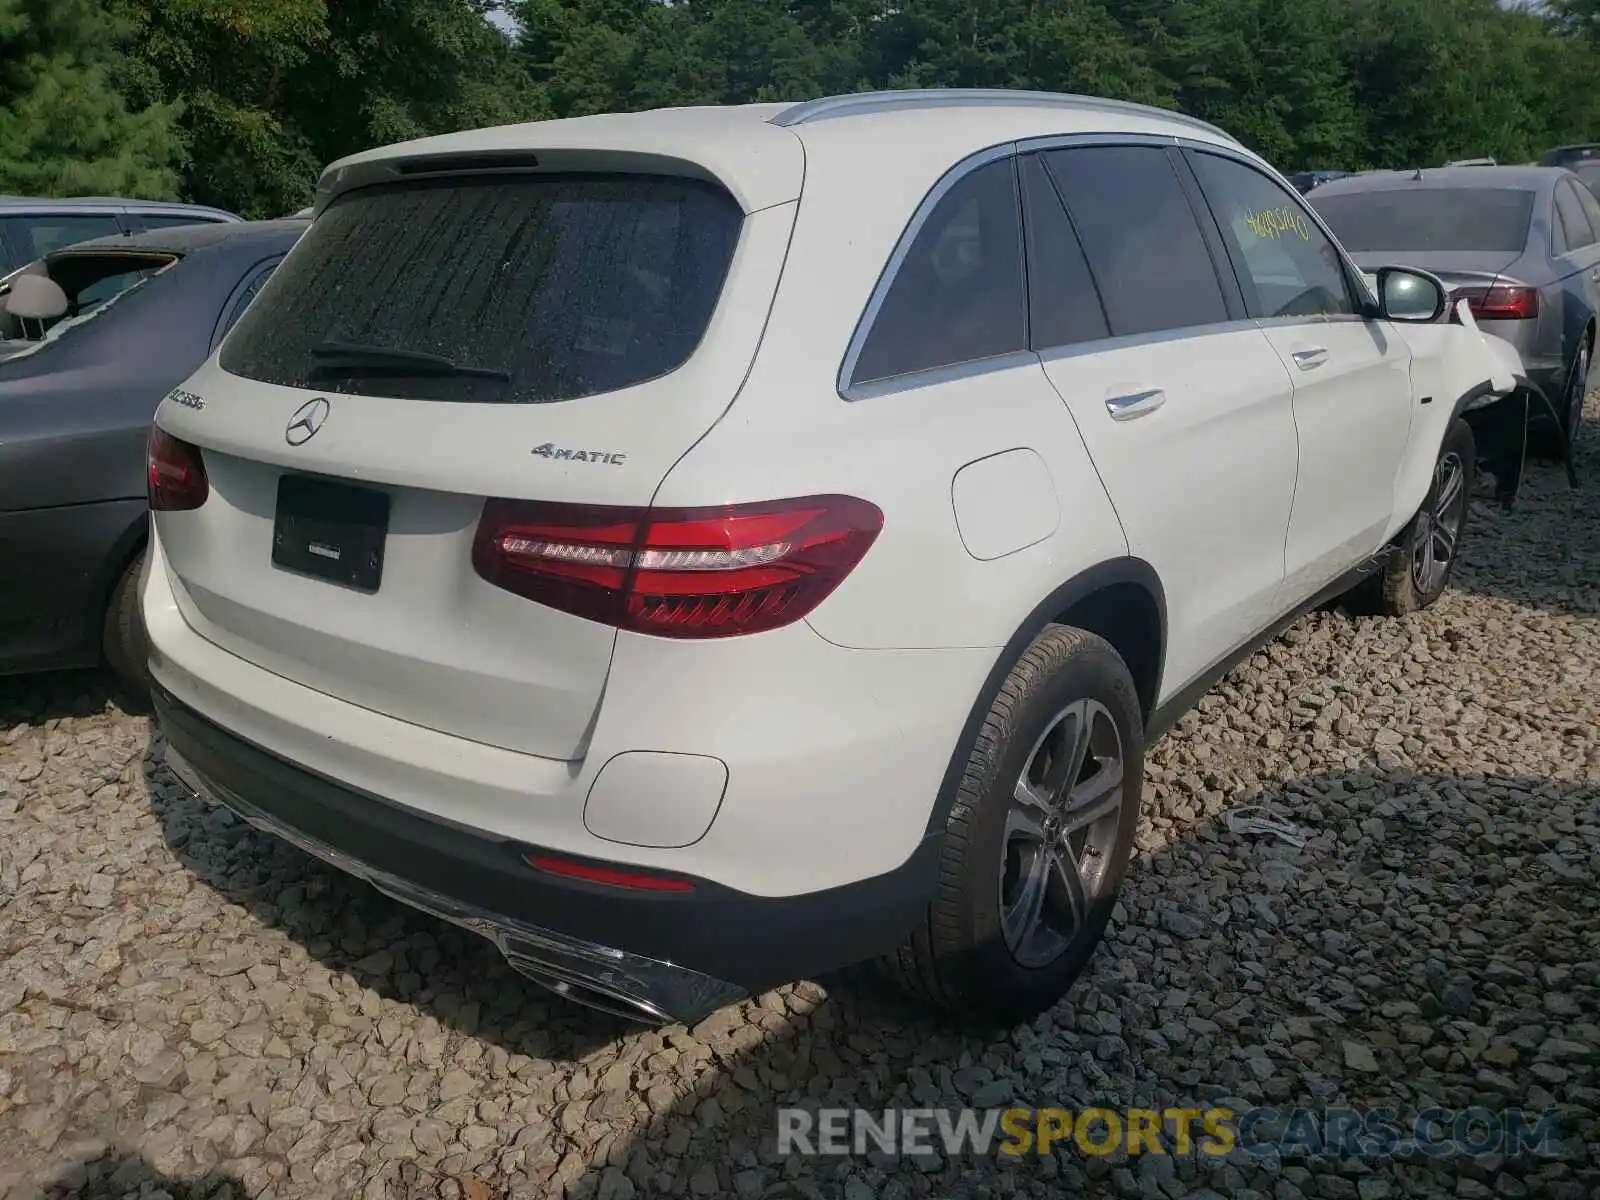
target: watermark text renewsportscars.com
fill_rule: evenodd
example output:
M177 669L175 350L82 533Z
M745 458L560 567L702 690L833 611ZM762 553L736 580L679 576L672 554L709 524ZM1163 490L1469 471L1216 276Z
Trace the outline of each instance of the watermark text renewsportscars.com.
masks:
M1087 1107L1082 1109L1018 1107L988 1110L924 1109L779 1109L776 1147L780 1154L860 1156L875 1152L909 1156L1018 1156L1069 1153L1100 1156L1116 1153L1226 1156L1238 1150L1256 1156L1296 1153L1360 1158L1552 1155L1560 1149L1562 1131L1556 1111L1427 1108L1407 1117L1387 1108L1132 1108Z

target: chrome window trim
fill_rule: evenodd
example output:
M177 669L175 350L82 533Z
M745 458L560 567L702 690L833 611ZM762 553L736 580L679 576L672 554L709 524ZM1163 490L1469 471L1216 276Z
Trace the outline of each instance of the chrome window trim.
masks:
M1200 325L1192 325L1137 334L1132 334L1064 344L1038 350L1035 356L1043 365L1084 355L1130 349L1176 341L1240 332L1259 332L1259 323L1250 317Z
M1024 349L988 358L921 370L848 387L841 391L841 397L848 401L866 400L996 373L1021 367L1036 367L1041 359L1034 351Z
M1170 134L1096 132L1034 136L981 149L952 166L923 198L900 237L855 328L835 382L839 397L850 403L1040 362L1179 339L1291 324L1363 323L1377 318L1361 313L1279 318L1245 318L1132 335L1114 336L937 367L878 380L857 383L852 377L862 349L906 256L940 200L969 174L1000 159L1053 150L1099 146L1134 145L1197 151L1226 157L1265 176L1285 191L1338 251L1353 292L1377 304L1366 287L1363 276L1326 224L1279 172L1233 143L1225 144Z
M882 384L895 383L960 368L972 364L950 364L887 379L857 383L854 379L855 367L880 311L905 259L937 205L952 189L977 170L1015 156L1016 142L1009 141L977 151L960 160L946 171L918 204L895 246L873 289L867 305L858 319L836 378L836 391L843 400L853 400Z
M1259 318L1255 319L1256 325L1263 330L1288 327L1346 323L1364 323L1370 319L1357 314L1337 314L1291 315Z
M1020 140L1016 143L1018 155L1081 147L1131 145L1171 148L1182 145L1182 140L1171 134L1093 132L1038 136ZM1215 143L1195 143L1203 145L1212 145Z

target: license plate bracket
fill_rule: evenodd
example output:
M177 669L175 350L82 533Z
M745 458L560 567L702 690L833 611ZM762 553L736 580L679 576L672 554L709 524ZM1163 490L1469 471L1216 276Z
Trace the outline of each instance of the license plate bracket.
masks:
M274 566L363 592L376 593L381 583L391 500L387 493L318 477L291 474L279 477L277 493L272 554Z

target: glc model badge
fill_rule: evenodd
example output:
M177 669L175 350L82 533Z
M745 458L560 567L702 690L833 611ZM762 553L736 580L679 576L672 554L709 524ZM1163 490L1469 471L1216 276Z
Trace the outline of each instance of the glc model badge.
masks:
M306 403L293 414L285 432L286 441L292 446L299 446L310 440L318 431L330 413L331 407L327 399L319 397Z

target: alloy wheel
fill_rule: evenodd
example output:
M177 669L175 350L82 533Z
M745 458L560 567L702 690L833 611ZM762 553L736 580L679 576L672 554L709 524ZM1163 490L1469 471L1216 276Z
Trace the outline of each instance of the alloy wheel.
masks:
M1000 890L1002 929L1007 948L1021 966L1033 968L1047 965L1065 953L1103 890L1110 866L1122 808L1125 756L1121 735L1110 711L1095 700L1078 700L1057 713L1036 741L1015 784L1005 830Z
M1413 583L1419 595L1430 596L1441 586L1453 563L1468 504L1465 467L1460 455L1450 452L1441 456L1436 465L1428 502L1419 514L1411 566Z

